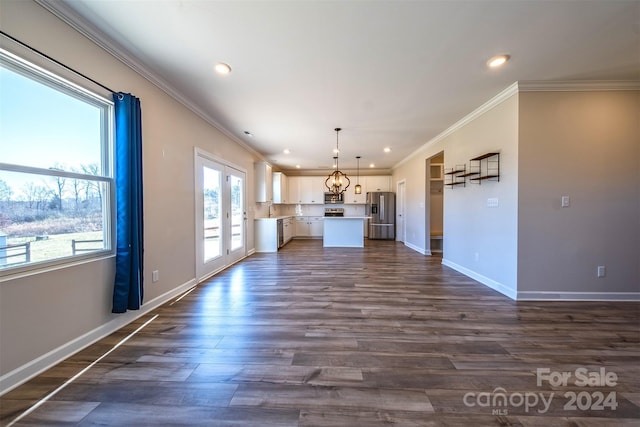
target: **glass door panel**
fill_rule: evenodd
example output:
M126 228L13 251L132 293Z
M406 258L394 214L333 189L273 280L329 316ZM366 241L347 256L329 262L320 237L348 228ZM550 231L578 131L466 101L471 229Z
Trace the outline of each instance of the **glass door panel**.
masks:
M224 172L224 165L212 161L200 156L196 156L195 167L195 210L196 274L198 279L208 276L225 266L224 229L224 217L223 198L224 188L223 184Z
M244 179L231 173L230 178L230 187L231 195L230 199L231 205L231 242L230 246L232 251L244 246L244 215Z
M221 223L221 191L222 175L221 171L205 166L203 166L203 192L201 196L203 199L203 207L204 248L203 261L205 262L218 257L222 254Z
M231 264L243 258L246 254L246 192L245 188L246 176L245 172L226 166L226 172L228 177L229 187L230 235L229 244L230 250L228 263Z

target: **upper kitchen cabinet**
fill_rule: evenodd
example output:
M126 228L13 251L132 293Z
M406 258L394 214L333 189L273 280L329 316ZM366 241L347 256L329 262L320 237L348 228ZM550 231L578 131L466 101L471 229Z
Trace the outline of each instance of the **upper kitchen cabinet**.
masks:
M289 203L288 186L288 177L284 173L280 172L273 172L273 203L280 204L284 204Z
M254 163L255 185L255 201L264 203L265 202L273 202L273 179L272 166L265 162Z
M349 188L345 192L343 198L345 204L366 204L366 194L367 190L365 177L361 176L359 178L359 182L362 188L361 194L355 194L355 187L358 181L358 179L354 177L351 181Z
M365 177L366 180L363 192L369 192L392 191L391 186L391 176L387 175L388 176L369 176Z
M327 178L323 176L293 176L288 178L289 194L288 203L297 204L324 204L324 180Z
M362 188L362 194L355 194L355 186L358 181L357 177L351 177L351 183L344 196L344 204L366 204L366 193L368 192L391 191L391 176L360 176L359 181Z

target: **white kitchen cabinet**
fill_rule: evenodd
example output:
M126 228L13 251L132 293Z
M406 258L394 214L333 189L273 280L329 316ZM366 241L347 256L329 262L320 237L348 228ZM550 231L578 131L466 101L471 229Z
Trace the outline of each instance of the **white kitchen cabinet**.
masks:
M272 166L265 162L254 163L255 187L255 201L261 203L273 201L273 179Z
M369 176L365 177L366 182L365 184L366 192L392 191L391 186L391 176L387 175L385 176Z
M327 177L309 176L296 176L288 178L289 188L289 203L296 204L324 204L324 181Z
M273 178L273 203L280 204L284 204L289 203L288 192L288 177L284 173L280 172L273 172L272 176Z
M299 199L300 183L300 178L302 177L296 176L288 176L288 197L289 203L296 204L300 203Z
M362 188L362 194L355 194L355 186L358 181L358 177L351 177L351 184L345 193L344 200L345 204L366 204L366 192L391 191L391 176L387 175L388 176L360 176L359 181Z
M276 218L256 218L254 222L255 248L256 252L276 252L278 249L277 222Z
M322 237L323 235L323 217L311 217L309 223L310 221L310 233L311 237Z
M283 236L284 242L285 244L290 241L293 237L295 233L295 223L292 217L288 217L283 219Z
M301 216L295 218L295 227L296 237L322 237L323 233L323 216Z
M366 204L366 191L365 177L360 176L359 181L362 188L361 194L355 194L355 185L357 184L358 180L355 178L351 180L351 184L344 194L343 199L345 204Z
M278 248L278 242L279 238L278 233L278 221L282 220L283 226L283 244L285 244L293 238L295 229L295 222L292 217L273 217L271 218L256 218L254 222L255 248L256 252L277 252Z
M324 194L327 190L324 185L327 176L290 176L286 178L288 189L288 197L279 202L274 192L274 203L303 204L324 204ZM390 175L382 176L360 176L359 181L362 188L362 194L355 194L355 186L358 181L357 176L350 176L351 183L344 195L343 199L345 204L366 204L366 192L392 191L391 186L392 179ZM274 172L274 187L278 179Z
M308 219L308 217L296 217L295 220L295 236L298 237L309 237L311 236L310 231L310 225Z

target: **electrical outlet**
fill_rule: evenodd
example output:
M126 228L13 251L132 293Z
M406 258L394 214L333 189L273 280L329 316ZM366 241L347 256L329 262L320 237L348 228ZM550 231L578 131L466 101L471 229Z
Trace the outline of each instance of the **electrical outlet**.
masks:
M602 278L600 277L605 277L606 273L606 267L604 266L598 266L597 269L597 277Z
M154 270L152 273L152 283L158 282L159 280L159 270Z
M475 252L475 261L479 261L480 255L478 252Z

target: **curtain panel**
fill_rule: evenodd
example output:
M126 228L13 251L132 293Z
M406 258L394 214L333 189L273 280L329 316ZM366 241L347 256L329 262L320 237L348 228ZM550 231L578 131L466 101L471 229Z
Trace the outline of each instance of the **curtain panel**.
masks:
M115 108L115 171L116 217L116 269L113 296L113 313L123 313L129 310L136 310L140 308L143 298L143 200L142 165L142 140L140 100L131 94L113 93Z

